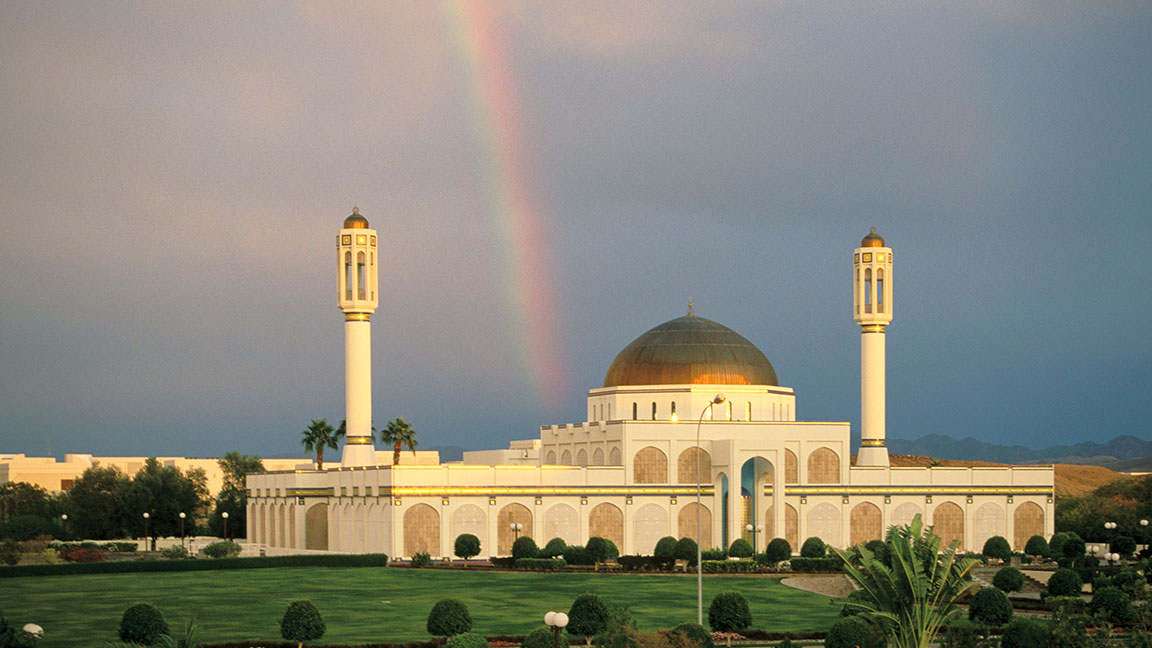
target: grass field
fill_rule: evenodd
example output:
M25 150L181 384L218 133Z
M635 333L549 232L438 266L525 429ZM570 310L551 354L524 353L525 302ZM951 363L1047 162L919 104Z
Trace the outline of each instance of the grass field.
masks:
M174 629L194 614L199 622L201 641L257 639L279 640L279 620L290 600L312 599L325 618L329 630L321 643L426 640L425 621L435 601L448 597L460 599L468 605L476 631L485 634L525 634L542 623L543 614L550 610L566 611L576 595L594 591L610 605L628 604L641 630L667 629L682 621L696 620L696 583L693 577L666 575L504 573L398 569L301 567L251 570L37 577L0 579L0 609L12 624L38 623L46 631L41 648L92 646L114 638L123 609L138 602L152 603L162 611ZM755 627L769 631L823 631L829 628L839 613L828 597L784 587L774 578L719 576L704 580L705 617L710 599L721 590L736 590L748 597Z

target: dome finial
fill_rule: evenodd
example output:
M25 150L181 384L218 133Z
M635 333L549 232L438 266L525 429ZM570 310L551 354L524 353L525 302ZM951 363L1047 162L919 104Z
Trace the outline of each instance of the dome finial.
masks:
M694 311L693 306L692 299L693 298L689 297L688 302L688 316L693 317L694 317Z
M356 206L354 205L353 211L353 215L359 215L359 211L358 206Z

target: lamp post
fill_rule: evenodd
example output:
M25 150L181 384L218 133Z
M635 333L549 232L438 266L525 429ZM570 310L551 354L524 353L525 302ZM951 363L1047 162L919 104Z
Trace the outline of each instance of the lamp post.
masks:
M227 511L221 513L224 525L224 540L227 541L228 539L228 529L227 524L229 515Z
M726 397L722 394L717 394L704 409L699 417L696 435L696 442L697 454L695 458L696 468L696 534L697 554L698 624L703 625L702 586L702 568L701 559L702 553L701 544L701 496L702 492L700 458L702 451L700 436L703 417L711 410L712 406L723 403Z
M1143 544L1148 545L1148 532L1149 520L1145 519L1141 519L1139 523L1141 527L1141 539L1143 540Z
M523 523L516 523L514 522L509 525L509 527L514 533L514 541L518 539L519 533L523 528Z
M61 525L66 535L68 531L67 524L68 516L66 513L61 515Z
M764 525L758 525L754 526L750 523L745 525L745 529L752 534L752 543L754 558L757 551L757 534L764 532Z
M545 616L545 624L553 628L554 636L554 648L560 648L561 633L567 625L569 621L568 615L561 612L548 611Z
M181 543L182 547L185 547L185 536L184 523L186 516L185 512L180 512L179 515L180 523Z
M147 551L149 532L149 524L150 514L147 512L143 512L142 516L144 520L144 536L146 549Z

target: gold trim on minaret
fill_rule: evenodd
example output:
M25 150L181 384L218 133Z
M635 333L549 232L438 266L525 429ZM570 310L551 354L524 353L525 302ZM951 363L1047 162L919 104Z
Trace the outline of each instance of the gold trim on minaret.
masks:
M861 446L868 447L885 447L885 439L862 439Z
M881 324L871 324L867 325L862 325L862 333L885 333L885 325Z
M370 313L346 313L345 321L363 321L367 322L370 321Z
M372 437L364 436L350 436L345 438L345 443L349 445L369 445L373 443Z

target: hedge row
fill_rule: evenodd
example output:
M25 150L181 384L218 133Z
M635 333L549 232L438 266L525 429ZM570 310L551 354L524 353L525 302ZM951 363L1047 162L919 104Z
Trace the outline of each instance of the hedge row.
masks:
M90 541L74 542L53 541L48 543L49 547L54 548L61 551L69 548L76 548L90 550L101 550L116 553L133 553L137 551L138 547L138 542L122 541L103 542L99 543Z
M758 566L756 562L752 560L739 560L735 561L723 560L704 560L701 564L703 572L712 573L740 573L753 572L757 570Z
M791 559L790 563L792 571L799 572L840 572L844 562L839 557L812 558L798 558Z
M520 558L515 560L515 567L519 569L523 569L535 571L562 571L567 565L566 561L562 558Z
M620 556L617 561L625 571L671 571L675 564L675 558L671 557L643 556L639 555L631 555L627 556Z
M384 554L339 555L327 554L311 554L263 557L175 560L149 560L56 564L23 565L0 567L0 578L7 577L42 576L78 574L109 573L169 572L313 566L330 567L364 567L387 566L389 557Z

